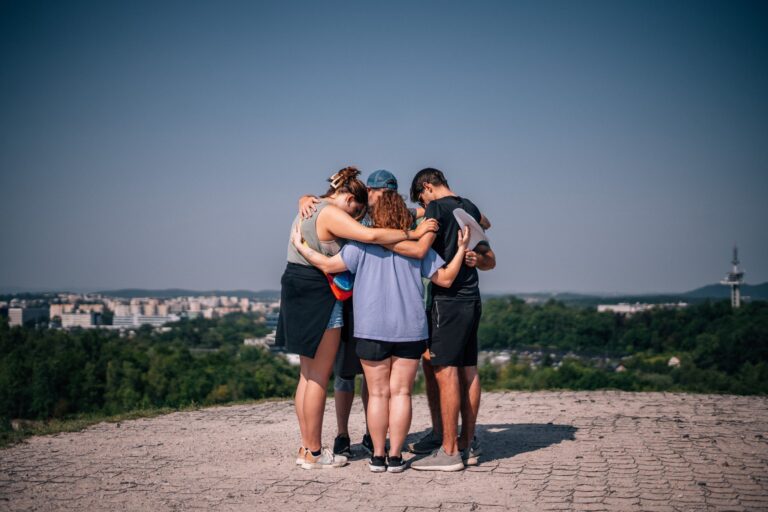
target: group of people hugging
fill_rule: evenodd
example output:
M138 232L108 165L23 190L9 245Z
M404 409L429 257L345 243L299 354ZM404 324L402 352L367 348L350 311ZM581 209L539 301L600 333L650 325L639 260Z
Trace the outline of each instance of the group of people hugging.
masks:
M366 432L360 445L369 454L368 465L372 472L403 472L407 466L417 470L456 471L477 463L482 448L474 432L482 394L477 369L478 348L477 333L482 310L477 271L495 268L495 256L483 232L491 225L471 201L452 192L442 171L429 167L418 172L411 182L410 199L420 207L409 209L399 192L396 177L386 170L374 171L363 184L358 168L346 167L329 178L330 186L324 196L303 196L299 202L299 212L292 225L285 272L281 280L281 304L276 344L300 356L300 374L294 400L301 438L295 464L306 470L343 467L352 456L348 422L354 394L355 374L363 374L361 393L366 413ZM420 439L404 447L412 419L411 393L421 359L433 427ZM327 385L332 372L336 375L334 383L338 432L332 449L321 444ZM424 456L405 461L402 454L405 449Z

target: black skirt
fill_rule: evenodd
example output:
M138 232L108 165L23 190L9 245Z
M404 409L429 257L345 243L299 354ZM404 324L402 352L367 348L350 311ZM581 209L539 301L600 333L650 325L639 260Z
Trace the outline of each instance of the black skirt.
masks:
M312 358L314 357L326 328L336 301L324 273L317 268L292 263L288 263L281 280L281 302L276 337L276 346L282 346L289 352Z

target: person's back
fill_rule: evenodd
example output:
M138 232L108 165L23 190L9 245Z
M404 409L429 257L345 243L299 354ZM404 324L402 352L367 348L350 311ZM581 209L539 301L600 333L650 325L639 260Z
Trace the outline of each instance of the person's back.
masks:
M486 270L495 267L495 256L486 241L482 241L474 247L470 247L464 258L465 264L451 286L434 286L428 360L424 373L429 396L436 397L437 393L429 393L429 387L437 384L442 435L441 446L427 457L414 462L411 467L418 470L451 471L463 469L465 463L476 463L479 450L474 434L481 393L477 369L478 347L477 337L482 308L478 284L477 268ZM441 170L426 168L418 172L411 183L411 199L425 206L427 218L439 220L439 232L433 237L432 248L446 260L456 254L454 241L460 226L453 213L458 209L462 209L479 223L481 219L480 212L472 202L453 193ZM437 404L430 403L434 432ZM440 440L430 435L429 439L423 439L425 446ZM461 436L457 431L459 409L462 417Z
M354 333L355 337L394 342L423 340L428 337L428 324L422 308L424 291L423 277L429 277L445 262L431 249L423 260L404 257L378 245L350 242L342 248L341 255L348 268L355 276L353 299L355 316Z
M440 227L432 247L445 261L450 261L456 253L457 247L456 236L460 226L454 214L455 210L462 209L479 222L481 218L480 210L469 199L454 195L450 195L445 197L431 201L426 208L425 217L436 219ZM476 299L480 298L478 273L475 267L463 266L450 288L445 288L435 285L432 291L434 298L448 297L458 299Z

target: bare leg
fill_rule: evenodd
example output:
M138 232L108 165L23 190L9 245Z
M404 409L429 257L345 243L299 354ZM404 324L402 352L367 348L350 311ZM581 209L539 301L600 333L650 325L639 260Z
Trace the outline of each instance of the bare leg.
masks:
M339 343L340 335L340 328L326 330L321 341L314 358L301 356L301 372L306 378L303 401L303 413L305 428L305 447L315 452L321 449L322 443L322 427L326 396L326 389Z
M366 424L366 433L370 434L369 433L367 422L367 415L369 395L368 390L367 382L363 373L361 383L361 392L360 394L364 409L364 413Z
M375 456L386 456L385 448L386 438L389 423L390 377L391 357L382 361L375 361L361 360L368 384L369 394L367 417L367 423L373 443Z
M445 452L449 455L453 455L457 453L457 438L458 420L461 400L460 395L459 376L458 378L459 369L454 366L438 366L434 368L439 389L443 431L443 447Z
M425 386L430 414L434 433L439 437L442 432L442 423L440 403L440 396L434 369L430 362L429 349L424 354L422 360L422 367L425 379Z
M337 435L349 435L348 427L349 419L354 398L354 392L341 391L335 390L334 395L334 399L336 411L337 427Z
M403 444L410 428L412 417L412 406L411 395L414 381L418 366L418 360L393 357L389 384L390 388L389 417L390 445L389 455L400 457Z
M307 382L306 377L303 371L300 371L299 379L296 390L294 403L297 417L299 424L301 439L301 447L307 447L306 427L304 419L303 407L304 401L304 394Z
M459 449L463 450L471 443L475 432L476 423L479 411L481 395L481 387L478 373L476 365L471 367L459 367L459 377L461 389L461 412L462 424L461 435L458 442Z

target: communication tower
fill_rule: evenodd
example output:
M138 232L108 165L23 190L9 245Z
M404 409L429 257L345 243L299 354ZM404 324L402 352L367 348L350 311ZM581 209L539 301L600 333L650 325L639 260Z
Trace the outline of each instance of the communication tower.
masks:
M743 279L744 273L739 267L740 262L738 256L738 249L736 245L734 245L733 252L732 269L720 283L731 287L731 304L733 308L739 308L741 304L740 286L744 283Z

